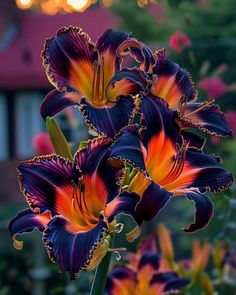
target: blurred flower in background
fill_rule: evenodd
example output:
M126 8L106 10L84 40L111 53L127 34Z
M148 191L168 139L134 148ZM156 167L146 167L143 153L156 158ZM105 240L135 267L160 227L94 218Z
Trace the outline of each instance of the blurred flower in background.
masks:
M48 134L47 132L40 132L33 138L32 143L33 146L37 155L44 155L53 153L54 151L53 147Z
M189 37L182 32L180 31L175 33L170 37L169 41L169 45L172 50L178 53L181 53L184 49L186 47L190 47L192 43Z
M205 77L198 82L198 87L204 90L209 98L211 98L215 99L223 95L227 90L227 85L221 77Z
M106 295L124 295L126 294L143 295L147 294L154 295L178 293L182 289L188 285L190 281L187 279L182 278L174 271L169 267L165 260L165 257L158 253L155 240L155 236L151 235L143 239L140 243L136 254L130 252L127 256L127 261L125 265L119 265L114 267L111 271L107 280Z

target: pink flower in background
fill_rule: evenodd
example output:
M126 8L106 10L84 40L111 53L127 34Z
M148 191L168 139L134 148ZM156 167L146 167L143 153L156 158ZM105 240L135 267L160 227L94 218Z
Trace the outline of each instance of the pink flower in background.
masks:
M198 87L202 89L207 93L208 97L213 98L217 98L219 97L226 92L227 88L227 86L223 79L220 77L207 77L205 78L204 78L198 82Z
M172 50L176 52L181 53L183 51L184 47L188 47L191 46L192 43L190 39L182 32L177 32L171 36L169 40L169 45Z
M43 155L50 154L54 152L54 150L49 137L48 133L44 132L40 132L42 133L38 133L32 140L32 144L34 148L37 155Z

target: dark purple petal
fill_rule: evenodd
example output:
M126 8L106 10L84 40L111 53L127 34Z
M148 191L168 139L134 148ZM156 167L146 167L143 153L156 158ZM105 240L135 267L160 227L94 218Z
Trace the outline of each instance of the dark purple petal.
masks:
M98 59L97 53L88 35L82 31L82 29L78 27L73 27L63 27L59 30L57 32L56 36L46 40L44 51L42 53L43 62L49 81L59 90L66 90L72 89L77 90L84 94L84 89L88 88L92 81L93 77L93 62Z
M223 137L228 137L232 136L232 132L229 127L224 113L222 113L217 105L206 105L206 103L187 103L186 107L184 112L180 118L180 124L185 127L197 128L206 133L212 135Z
M186 161L188 164L188 168L182 173L184 178L184 174L193 175L192 181L184 187L194 187L200 189L201 192L209 191L212 192L218 192L227 188L231 186L233 182L233 178L231 173L227 172L219 163L220 159L212 155L208 155L202 152L190 151L188 150L186 153ZM182 177L180 174L180 178Z
M150 283L152 285L150 286L160 285L164 285L164 289L163 291L167 292L169 295L171 292L175 293L180 290L184 287L188 285L190 282L190 280L180 278L176 273L172 272L167 272L163 273L159 273L154 275Z
M187 148L191 148L199 150L202 150L205 144L206 140L205 138L202 138L195 134L190 132L184 131L182 131L181 134L183 136L185 143L186 141L186 146Z
M57 262L61 272L68 271L70 275L70 279L75 279L80 271L83 269L85 269L89 262L92 257L93 253L97 246L101 241L108 230L108 225L106 219L102 216L100 216L100 219L97 225L92 229L88 231L73 233L68 230L68 220L63 218L62 216L55 216L52 220L48 225L43 234L43 240L48 251L49 256L52 260Z
M21 234L33 231L35 229L33 228L37 228L41 231L44 229L46 224L50 221L49 214L47 213L42 214L38 214L34 213L31 209L26 209L22 211L21 211L9 222L9 226L8 228L11 235L17 234Z
M115 198L118 194L120 187L118 183L122 173L121 169L117 169L111 166L107 161L110 155L111 140L103 137L97 137L97 138L88 142L88 147L80 149L75 155L74 159L76 164L82 172L84 176L87 175L91 181L89 184L90 188L87 189L98 191L102 184L101 192L106 194L105 198L107 203Z
M141 143L139 136L138 125L132 125L123 129L119 135L115 140L111 148L111 152L110 159L111 163L112 163L118 159L124 162L127 162L133 166L138 168L145 172L146 170L143 157L143 153Z
M115 101L119 95L124 95L129 94L136 95L140 93L140 91L145 92L148 90L148 86L150 85L150 77L146 73L136 68L129 69L125 68L120 71L116 73L110 81L107 87L106 91L106 95L109 101Z
M115 69L115 71L120 69L120 65L121 59L116 55L116 51L122 42L128 39L131 33L120 32L112 29L108 29L101 35L97 41L96 46L101 56L104 56L104 60L105 66L106 68L106 61L110 62L106 60L106 54L110 55L110 56L113 60L115 63L114 71ZM110 65L109 65L107 66L112 66Z
M96 132L107 136L112 139L123 127L129 125L134 115L135 109L134 101L129 97L120 97L117 102L108 104L107 106L97 108L92 106L83 99L81 101L81 110L85 118L85 120L89 128L93 129Z
M25 210L19 212L9 223L8 229L10 233L13 238L15 246L17 247L17 245L21 247L22 247L22 242L16 241L15 239L15 235L31 232L36 228L37 228L41 231L43 231L48 222L50 221L51 217L49 213L47 212L43 214L37 214L33 212L33 211L29 209L25 209Z
M51 211L52 215L57 214L56 202L58 197L58 188L59 190L72 185L71 182L75 181L76 184L81 173L74 165L74 164L67 159L54 155L49 156L45 156L32 159L34 160L26 161L21 163L18 168L19 174L19 181L21 189L30 205L33 210L44 212L48 210ZM60 194L61 199L63 196L64 200L60 200L60 202L67 202L73 196L69 196L67 201L66 194Z
M146 189L141 197L140 202L137 204L136 209L136 220L138 224L141 224L143 220L147 221L151 220L162 210L169 200L172 195L173 194L169 192L157 184L156 185L153 181Z
M80 99L79 94L75 92L60 92L56 90L52 90L46 97L42 103L41 105L40 112L45 121L47 116L53 116L59 113L68 107L75 105L77 105Z
M160 265L160 256L155 253L147 252L145 252L142 256L139 261L138 267L138 271L142 269L143 268L148 265L149 266L154 270L157 271L159 269Z
M194 232L203 228L207 226L213 215L214 211L214 206L210 199L206 196L200 193L196 192L188 192L184 194L187 198L195 203L195 209L196 207L194 222L184 229L185 232Z
M180 143L182 140L179 134L179 128L175 121L175 112L171 111L163 100L157 98L153 96L144 96L141 103L141 108L144 120L144 124L146 128L143 134L143 142L147 148L149 142L153 136L159 135L160 133L164 133L165 137L169 138L174 144Z
M157 60L156 64L153 69L153 80L152 93L157 96L167 101L169 105L172 109L178 109L181 104L185 101L191 101L195 99L197 95L197 91L194 88L189 74L185 69L180 68L178 64L172 62L166 58L166 50L160 50L157 54Z
M123 265L119 265L117 266L116 266L109 272L106 284L105 291L105 295L121 295L123 294L123 292L127 294L128 291L132 292L134 288L137 281L136 278L136 274L132 270L127 267ZM118 293L119 290L119 294Z
M135 210L136 206L140 199L140 198L137 194L126 191L124 191L117 197L114 200L107 204L107 206L105 209L104 214L109 220L109 222L113 220L115 216L116 216L123 213L124 214L131 216L134 220L136 215Z
M146 72L151 72L153 67L155 63L155 58L152 52L149 48L149 47L135 39L134 37L123 42L120 46L117 51L117 54L121 56L125 55L128 53L138 62L140 63L140 69Z

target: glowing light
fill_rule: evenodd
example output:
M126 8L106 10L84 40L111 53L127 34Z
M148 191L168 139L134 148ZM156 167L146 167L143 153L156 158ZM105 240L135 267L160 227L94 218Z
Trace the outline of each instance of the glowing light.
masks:
M21 9L26 9L31 8L31 5L32 7L34 1L32 0L16 0L16 2L17 6Z
M102 3L101 4L106 7L109 7L113 4L113 0L102 0Z
M67 3L73 7L73 9L75 9L77 11L82 12L86 10L91 4L91 1L89 0L67 0Z

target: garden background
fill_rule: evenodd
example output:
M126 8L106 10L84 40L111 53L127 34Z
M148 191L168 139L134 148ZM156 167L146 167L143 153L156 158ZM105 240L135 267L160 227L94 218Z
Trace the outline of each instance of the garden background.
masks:
M1 233L0 246L0 295L34 295L87 294L92 280L93 273L82 273L80 278L74 282L70 282L67 274L59 274L57 266L49 261L38 232L24 237L24 249L19 252L15 250L7 230L9 219L15 216L16 212L25 207L24 199L18 189L16 168L20 160L30 158L38 152L38 146L33 139L38 133L45 131L45 124L39 113L40 104L46 93L52 89L42 68L40 55L45 38L52 36L60 26L71 25L82 27L95 40L106 29L110 27L132 32L136 38L147 43L154 49L167 48L169 57L189 71L198 91L200 100L214 99L227 114L230 126L233 132L233 138L225 140L207 138L206 151L222 156L224 167L236 176L236 61L235 57L236 45L236 16L234 0L168 0L151 1L121 0L87 1L86 10L72 5L71 11L57 8L62 1L27 1L0 0L0 176L0 229ZM156 223L164 223L171 230L176 259L188 259L191 255L193 240L208 241L214 246L220 241L232 250L236 239L236 187L234 186L229 190L211 197L215 205L215 214L208 227L198 233L188 234L180 230L191 220L194 209L188 201L173 199L156 219L144 227L142 236L156 231ZM68 140L77 141L89 138L79 111L61 113L57 119ZM215 286L218 294L236 294L236 276L230 280ZM129 245L121 239L115 242L135 252L135 244ZM214 278L214 267L211 257L206 271ZM128 227L132 227L131 221L121 217ZM207 294L197 289L190 294Z

